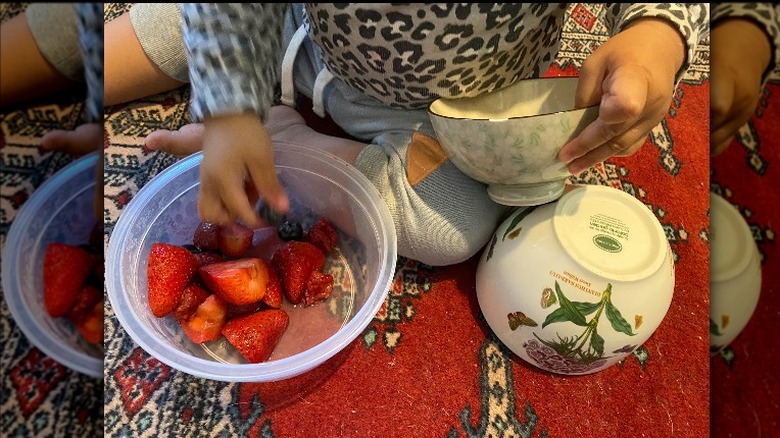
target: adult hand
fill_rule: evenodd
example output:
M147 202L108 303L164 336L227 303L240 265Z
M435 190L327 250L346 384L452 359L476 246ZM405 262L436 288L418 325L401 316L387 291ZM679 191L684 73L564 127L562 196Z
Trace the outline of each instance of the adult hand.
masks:
M683 64L685 57L685 46L681 34L668 22L655 18L642 18L636 20L593 52L585 61L581 69L575 101L578 108L600 103L598 118L561 149L558 158L566 164L571 174L576 174L613 156L630 156L638 151L649 133L667 114L673 93L676 74Z
M713 155L721 154L732 141L739 129L750 119L756 108L760 95L763 75L771 60L771 46L767 35L757 24L750 20L739 18L731 18L719 22L711 31L711 41L710 74L711 86L710 107L711 123L710 148Z

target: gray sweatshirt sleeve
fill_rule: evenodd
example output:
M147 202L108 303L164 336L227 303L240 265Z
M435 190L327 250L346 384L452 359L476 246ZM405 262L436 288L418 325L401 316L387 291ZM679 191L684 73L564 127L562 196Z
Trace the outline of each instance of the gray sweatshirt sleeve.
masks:
M129 15L131 24L138 40L145 53L154 64L167 75L174 79L185 83L189 81L187 59L182 43L182 20L178 3L136 3L130 8Z
M676 76L675 84L678 84L688 69L693 59L696 51L703 38L709 34L709 21L710 8L708 3L611 3L607 5L606 14L604 18L611 35L617 34L635 19L652 17L666 20L681 33L685 42L685 48L686 54L684 62Z
M183 42L189 61L189 73L192 86L192 115L195 120L200 121L205 117L249 111L255 112L264 119L273 102L274 90L278 75L277 59L281 49L282 29L286 4L230 3L184 3L180 5L183 22Z
M73 3L32 3L25 9L25 17L35 42L43 57L59 72L72 81L84 82L83 62L78 39L78 19Z
M775 69L780 67L780 4L766 3L714 3L712 10L712 26L716 26L718 22L728 18L737 18L735 17L750 19L766 32L771 46L771 59L767 69L763 75L762 83L766 83L770 73Z

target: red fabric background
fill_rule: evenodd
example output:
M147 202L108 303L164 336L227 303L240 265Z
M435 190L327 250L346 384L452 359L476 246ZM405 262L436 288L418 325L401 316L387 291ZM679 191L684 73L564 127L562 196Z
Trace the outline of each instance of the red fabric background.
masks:
M723 154L712 159L712 188L721 190L728 201L737 206L751 227L762 257L762 288L758 304L753 316L739 336L731 344L729 353L734 355L730 363L721 354L712 358L711 365L711 417L713 437L763 437L780 436L780 377L777 372L776 348L780 299L777 294L779 284L780 257L774 237L780 227L780 192L777 187L780 182L780 117L780 84L768 84L758 108L749 125L740 132L740 138L735 140ZM767 163L763 174L756 171L756 163ZM759 159L751 162L749 153L757 148Z

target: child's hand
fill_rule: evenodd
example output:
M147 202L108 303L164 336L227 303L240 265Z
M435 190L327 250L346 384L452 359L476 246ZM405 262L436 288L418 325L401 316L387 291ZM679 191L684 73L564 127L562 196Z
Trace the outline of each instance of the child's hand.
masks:
M203 159L201 165L201 180L198 204L199 215L203 221L225 224L240 220L250 227L258 226L262 223L254 209L259 195L274 209L280 213L288 213L289 201L277 178L274 165L273 146L260 118L253 114L244 113L240 114L211 117L204 119L203 146Z
M685 46L682 37L673 26L660 19L642 17L594 51L582 65L576 98L577 107L583 107L600 103L599 117L563 147L559 154L560 160L567 164L570 172L576 174L613 156L628 156L638 151L649 133L665 116L669 108L674 89L676 75L685 60Z
M759 99L763 75L771 60L771 45L765 32L755 23L746 19L733 18L725 20L711 30L711 94L710 107L711 111L710 140L711 153L717 155L726 149L740 128L750 119L756 108Z

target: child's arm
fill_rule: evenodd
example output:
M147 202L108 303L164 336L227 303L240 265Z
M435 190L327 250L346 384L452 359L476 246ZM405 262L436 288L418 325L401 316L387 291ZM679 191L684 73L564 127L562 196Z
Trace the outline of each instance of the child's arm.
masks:
M724 151L731 142L740 128L748 121L755 111L760 95L761 89L766 82L771 71L778 66L780 59L780 6L769 3L718 3L713 6L712 20L710 69L711 87L710 110L711 108L710 144L711 152L716 155Z
M198 208L202 220L219 223L227 223L238 219L251 226L259 224L259 218L253 207L258 195L279 212L287 212L289 202L276 176L273 157L273 147L264 127L263 122L272 103L277 74L277 61L280 50L283 16L286 4L230 4L198 3L181 5L183 24L183 40L190 64L190 79L192 86L192 112L195 119L204 123L203 157Z
M609 7L608 22L614 35L585 61L581 69L576 101L580 107L600 103L599 117L578 136L562 147L559 158L568 164L569 171L574 174L613 156L628 156L638 151L649 133L666 115L675 87L687 69L700 37L707 32L709 15L708 4L615 4Z

